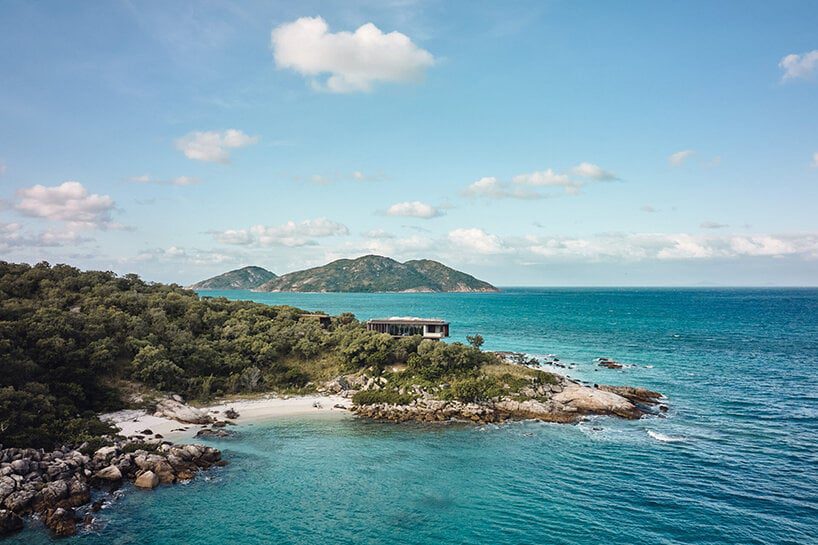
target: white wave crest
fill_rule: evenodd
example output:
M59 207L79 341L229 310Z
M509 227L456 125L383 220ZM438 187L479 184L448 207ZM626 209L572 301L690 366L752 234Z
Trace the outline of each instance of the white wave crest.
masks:
M671 443L676 442L683 442L687 439L683 436L674 436L665 434L651 430L648 430L647 433L650 437L658 441Z

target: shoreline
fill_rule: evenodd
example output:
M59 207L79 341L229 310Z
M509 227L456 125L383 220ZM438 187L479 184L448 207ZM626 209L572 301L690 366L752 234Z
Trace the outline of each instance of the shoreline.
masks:
M216 420L226 420L236 426L295 416L312 416L337 414L352 415L351 409L352 403L350 399L336 395L277 396L271 394L256 398L224 399L209 405L196 408ZM145 410L124 410L100 415L101 419L112 423L119 429L121 434L127 437L138 435L162 435L161 439L176 442L194 439L198 431L210 427L204 424L184 423L170 418L157 416ZM233 419L226 419L224 412L231 408L240 415ZM150 430L151 434L141 433Z

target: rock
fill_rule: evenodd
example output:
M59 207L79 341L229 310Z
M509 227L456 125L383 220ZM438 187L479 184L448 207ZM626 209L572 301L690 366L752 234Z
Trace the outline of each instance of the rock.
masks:
M146 471L138 476L133 484L137 487L145 489L153 489L158 486L159 482L159 478L156 474L151 471Z
M589 414L614 415L630 419L637 419L643 414L635 405L625 398L617 394L573 383L568 383L562 392L554 395L552 399L555 403L560 404L567 408L572 408L580 414Z
M36 495L35 491L28 489L24 490L17 490L4 499L4 506L10 510L19 513L25 511L29 506Z
M217 429L204 429L200 430L196 433L195 437L200 438L226 438L234 436L236 432L222 428Z
M340 393L344 391L349 390L351 386L350 383L345 376L341 375L332 380L327 382L323 386L324 390L333 393Z
M76 532L76 518L73 508L59 508L46 511L42 521L58 536L62 537L74 535Z
M216 421L212 423L211 427L216 428L223 428L228 424L224 421Z
M29 471L29 464L28 460L23 459L19 459L11 462L10 467L16 474L21 475L26 475Z
M106 461L116 455L119 449L115 446L108 446L98 449L94 454L94 460L102 460Z
M240 414L233 408L228 408L225 412L224 414L226 418L231 419L235 419L239 418Z
M661 393L638 387L626 386L620 386L600 385L598 389L605 391L614 393L623 397L635 403L639 403L656 404L663 396Z
M18 515L8 510L0 509L0 537L13 533L22 529L23 527L23 519Z
M153 435L153 431L149 429L146 429L140 432L139 433L146 436L149 435Z
M45 486L41 491L41 501L47 506L57 505L60 501L68 498L69 494L69 487L67 482L62 480L54 481Z
M156 407L155 416L173 419L183 423L196 424L208 424L212 422L212 418L205 412L201 410L187 405L173 398L169 398L159 402Z
M123 477L121 470L116 465L112 465L99 470L95 475L96 478L106 481L117 482L115 481L120 481Z

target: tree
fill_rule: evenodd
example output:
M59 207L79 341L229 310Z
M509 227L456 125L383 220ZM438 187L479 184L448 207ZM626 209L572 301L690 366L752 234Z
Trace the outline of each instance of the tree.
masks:
M484 343L484 338L479 334L474 334L476 335L466 337L468 343L474 348L480 350Z

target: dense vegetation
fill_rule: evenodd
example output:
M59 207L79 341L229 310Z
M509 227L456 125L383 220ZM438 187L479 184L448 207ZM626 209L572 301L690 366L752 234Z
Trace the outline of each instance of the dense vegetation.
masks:
M274 307L251 302L201 297L179 286L148 283L133 275L118 276L112 272L82 271L66 265L40 264L33 266L0 262L0 444L49 447L59 442L77 442L105 432L109 429L93 416L98 412L125 407L123 389L136 382L155 389L177 392L190 399L204 399L227 394L265 390L309 390L316 381L329 379L340 373L368 369L373 375L396 374L391 367L404 367L407 372L392 382L440 381L445 377L476 378L478 369L495 358L473 346L424 341L417 337L398 339L366 330L350 313L333 318L331 327L323 329L318 322L302 316L303 311L290 307Z
M265 283L277 277L277 275L261 267L253 266L248 266L238 269L229 271L196 283L190 286L189 289L204 290L250 289L254 289Z
M495 287L472 276L431 260L415 260L402 263L390 258L376 255L368 255L355 259L340 259L323 266L286 274L269 281L257 288L261 291L338 292L390 292L413 291L445 292L474 291L486 292L497 291Z

